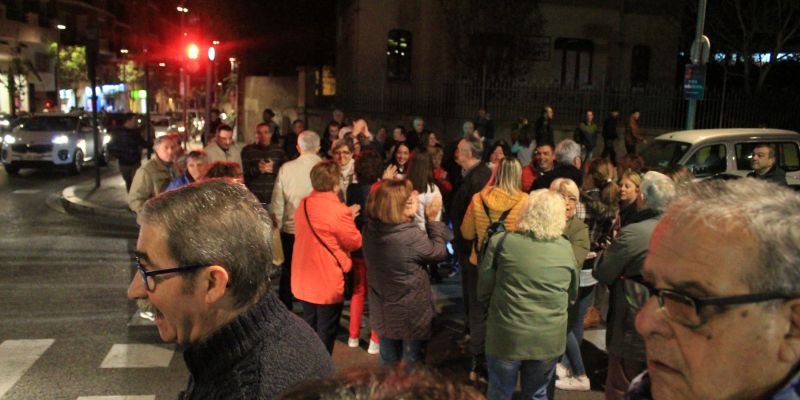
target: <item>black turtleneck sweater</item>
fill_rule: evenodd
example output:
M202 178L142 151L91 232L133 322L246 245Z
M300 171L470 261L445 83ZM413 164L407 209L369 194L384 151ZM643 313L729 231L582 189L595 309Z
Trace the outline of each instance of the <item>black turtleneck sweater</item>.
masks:
M303 380L327 377L333 373L333 363L328 353L316 334L303 320L288 311L282 303L278 301L274 294L270 293L248 310L216 331L204 342L190 346L184 352L184 360L191 374L188 386L181 399L272 399L286 389Z

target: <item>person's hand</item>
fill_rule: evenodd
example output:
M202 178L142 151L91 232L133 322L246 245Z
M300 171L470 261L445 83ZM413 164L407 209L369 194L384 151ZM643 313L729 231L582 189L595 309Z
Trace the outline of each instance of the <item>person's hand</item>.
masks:
M447 180L448 174L447 170L446 172L445 170L442 174L442 180Z
M383 174L382 179L386 180L390 179L394 179L397 173L398 168L394 164L390 164L385 170Z
M354 220L360 214L360 210L361 208L359 204L354 204L350 206L349 207L349 208L352 213Z
M426 221L436 221L438 217L443 205L441 196L434 196L430 204L425 207L425 213Z
M273 173L274 169L274 163L275 162L270 159L268 160L260 160L259 163L258 167L260 172L263 173Z

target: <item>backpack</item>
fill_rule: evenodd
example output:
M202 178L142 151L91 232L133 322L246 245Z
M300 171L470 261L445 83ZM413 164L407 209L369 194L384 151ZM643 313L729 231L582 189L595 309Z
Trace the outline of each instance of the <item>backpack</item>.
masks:
M503 212L497 221L492 221L490 214L490 211L487 205L482 201L483 208L490 222L486 230L482 241L480 247L476 249L478 264L483 259L487 247L490 240L493 235L502 232L506 232L506 228L504 222L507 217L510 213L513 207ZM477 246L476 241L474 246Z

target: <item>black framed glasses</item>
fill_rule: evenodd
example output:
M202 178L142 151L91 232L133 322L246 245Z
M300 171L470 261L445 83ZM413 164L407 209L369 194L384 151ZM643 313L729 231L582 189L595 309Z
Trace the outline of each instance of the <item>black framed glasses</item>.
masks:
M708 306L724 307L778 300L787 300L797 297L780 293L763 293L718 297L711 297L699 299L674 290L654 288L651 284L635 279L624 279L623 282L626 300L633 308L637 310L643 307L650 297L656 297L661 310L670 320L691 329L696 329L704 325L709 317L708 313L702 313L700 308Z
M182 266L171 268L149 271L145 270L141 262L140 257L136 257L136 262L137 268L142 278L147 291L154 291L157 281L156 276L165 274L176 273L183 273L210 266L211 265L198 264Z

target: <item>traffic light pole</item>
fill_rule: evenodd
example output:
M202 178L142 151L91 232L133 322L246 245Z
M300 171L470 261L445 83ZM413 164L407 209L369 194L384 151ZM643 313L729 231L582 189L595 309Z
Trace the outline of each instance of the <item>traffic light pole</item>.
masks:
M696 65L701 64L702 60L703 48L701 44L703 40L704 25L707 0L698 0L698 12L696 28L696 35L692 46L691 53L692 63ZM694 129L696 116L697 102L696 98L688 100L686 127L687 130Z

